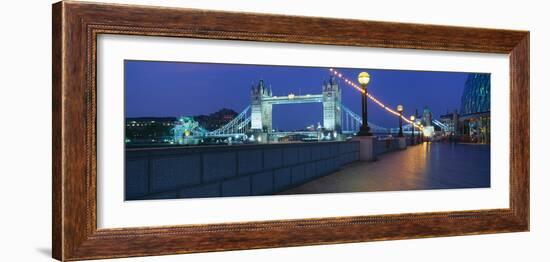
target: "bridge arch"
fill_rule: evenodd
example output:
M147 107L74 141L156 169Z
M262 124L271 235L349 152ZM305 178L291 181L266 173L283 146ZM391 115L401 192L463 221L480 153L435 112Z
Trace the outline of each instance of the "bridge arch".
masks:
M253 85L251 89L251 127L252 131L262 133L271 133L273 129L272 120L272 115L273 105L282 104L323 103L323 126L325 130L330 131L342 132L341 89L335 77L331 76L329 80L323 82L321 94L316 94L296 95L291 93L286 96L274 96L272 92L271 86L267 86L263 80L260 80L257 85Z

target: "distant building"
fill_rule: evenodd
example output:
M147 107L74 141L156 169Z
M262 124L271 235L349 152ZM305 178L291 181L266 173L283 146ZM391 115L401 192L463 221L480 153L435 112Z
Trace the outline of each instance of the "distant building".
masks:
M212 131L222 127L228 123L238 115L238 113L231 109L224 108L209 115L202 115L194 116L193 119L198 122L200 126L209 131Z
M125 137L126 143L137 144L145 144L164 143L171 139L172 133L172 129L176 120L176 117L138 117L136 118L126 118L125 125Z
M201 136L208 131L215 130L225 125L235 118L239 114L233 110L224 108L208 115L172 117L148 117L126 118L125 125L125 141L127 145L135 145L164 144L196 144L200 141L195 138Z
M454 112L445 114L440 116L440 122L447 126L448 127L446 131L450 133L450 135L454 135L457 134L457 131L459 127L459 113L455 110Z
M459 120L461 123L460 132L459 133L467 138L470 142L485 143L490 143L490 74L482 74L477 73L469 75L466 81L461 101L461 107Z

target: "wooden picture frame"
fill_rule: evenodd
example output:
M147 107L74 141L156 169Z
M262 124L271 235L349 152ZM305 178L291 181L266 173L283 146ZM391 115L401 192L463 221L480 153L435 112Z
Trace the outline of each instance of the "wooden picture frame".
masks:
M105 4L65 1L53 4L53 66L52 171L53 231L52 235L53 257L62 261L215 251L401 239L528 231L529 223L529 32L491 29L304 17L211 11L187 9ZM372 47L493 53L508 54L510 58L510 206L506 209L324 218L235 223L187 225L139 228L97 229L96 202L96 43L98 34L110 34L179 37Z

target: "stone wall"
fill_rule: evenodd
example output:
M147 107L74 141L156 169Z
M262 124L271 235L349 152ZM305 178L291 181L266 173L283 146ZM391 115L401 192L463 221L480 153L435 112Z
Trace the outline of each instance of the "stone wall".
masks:
M413 139L409 136L410 137L407 137L406 141L406 145L409 146L413 146L421 143L421 139L417 136Z
M399 143L398 139L384 139L382 140L374 140L374 146L373 151L374 149L374 155L376 156L389 152L399 150Z
M347 141L340 142L291 143L283 144L215 146L166 148L132 149L126 149L125 182L125 196L126 200L233 196L270 195L288 189L331 173L352 162L359 159L359 146L357 142Z

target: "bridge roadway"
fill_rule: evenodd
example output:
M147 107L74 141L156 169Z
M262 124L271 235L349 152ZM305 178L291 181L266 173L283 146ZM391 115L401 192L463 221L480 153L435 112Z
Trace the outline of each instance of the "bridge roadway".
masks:
M441 189L490 187L490 145L468 144L452 144L444 142L426 143L415 146L411 146L404 150L381 155L376 162L355 162L334 173L309 182L279 194L303 194L352 192L392 191L407 190Z

